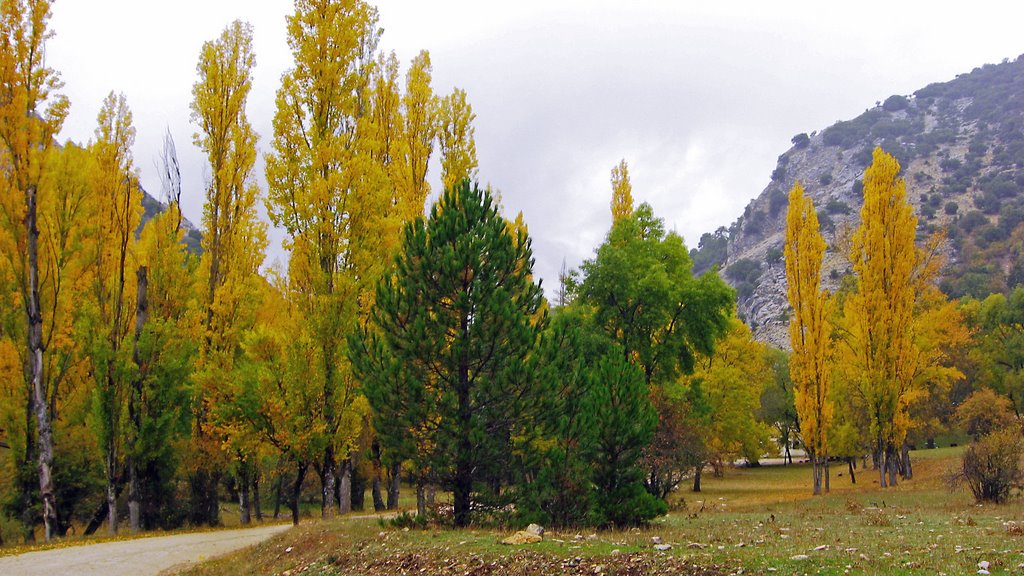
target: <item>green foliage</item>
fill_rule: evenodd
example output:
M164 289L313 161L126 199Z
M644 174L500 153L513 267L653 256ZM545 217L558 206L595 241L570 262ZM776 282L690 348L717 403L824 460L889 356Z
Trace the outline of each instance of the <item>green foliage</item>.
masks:
M805 133L801 133L794 136L791 140L792 143L796 149L803 149L809 146L810 142L809 136Z
M733 291L714 273L706 273L696 279L691 272L692 266L681 237L673 232L665 232L663 221L655 217L650 206L645 203L639 206L631 218L625 218L616 223L592 260L588 260L580 267L584 278L576 289L578 300L594 308L596 324L624 348L628 356L642 368L648 383L668 382L693 369L696 354L713 352L715 343L727 330L734 299Z
M704 233L700 238L697 248L690 250L689 255L693 263L693 271L694 275L700 275L716 266L720 266L726 261L728 254L729 231L724 227L720 227L713 233Z
M645 491L642 484L643 473L638 464L643 449L650 441L658 422L658 416L647 395L647 387L642 372L620 355L608 355L600 360L593 373L593 400L596 406L601 408L600 417L595 420L596 441L593 476L599 495L595 512L599 517L597 524L623 526L639 524L668 511L665 502Z
M455 494L455 523L461 527L469 522L470 492L478 490L486 483L499 486L511 462L514 437L520 432L534 388L528 365L547 318L541 313L542 289L531 280L532 255L528 236L520 229L513 235L487 192L466 181L443 195L425 223L421 218L406 227L394 274L378 283L376 308L372 312L370 326L354 334L349 340L350 358L375 415L381 441L394 449L409 446L408 435L421 436L416 449Z

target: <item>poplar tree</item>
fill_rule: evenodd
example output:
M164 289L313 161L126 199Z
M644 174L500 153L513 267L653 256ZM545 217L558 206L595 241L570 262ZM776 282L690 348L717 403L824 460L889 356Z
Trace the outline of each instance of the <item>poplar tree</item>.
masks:
M251 71L256 62L252 49L252 27L236 20L218 38L203 45L197 67L199 79L193 86L192 119L201 130L193 136L195 144L206 154L210 170L210 179L206 188L203 218L204 232L200 276L203 283L202 306L202 335L196 375L194 435L200 458L190 479L193 501L190 513L194 522L216 524L219 520L217 486L220 471L219 452L223 438L210 414L218 400L230 396L234 383L231 374L244 329L252 324L261 279L258 275L266 244L266 225L258 220L256 205L259 190L251 176L255 162L257 136L247 118L246 103L251 87ZM242 505L242 521L247 521L247 509ZM244 467L244 455L236 454L240 464Z
M623 158L619 164L612 169L611 174L612 197L611 204L611 210L613 219L613 223L617 222L621 219L632 215L634 209L633 205L632 188L629 177L628 166Z
M103 450L109 532L115 534L118 528L117 504L119 471L122 448L122 414L130 381L134 378L131 339L136 303L136 234L142 215L141 195L134 171L131 152L135 137L132 115L123 96L110 93L106 98L99 113L96 140L91 146L95 161L93 204L93 236L87 269L91 274L91 289L82 315L86 324L82 332L96 385L93 392L100 439Z
M860 225L853 235L851 247L851 260L857 281L857 290L845 301L845 322L850 333L850 344L855 368L854 387L868 413L870 442L879 466L880 486L895 485L898 468L899 448L905 437L909 423L907 412L914 388L914 365L912 360L916 357L914 321L916 292L919 286L915 274L921 262L915 239L917 220L906 197L904 180L899 177L900 166L894 157L877 148L873 151L873 161L864 173L864 199Z
M30 390L28 411L35 414L39 488L43 506L44 537L48 540L57 535L58 514L53 477L54 440L48 399L50 391L44 369L43 311L40 300L40 240L39 213L41 186L46 162L69 108L68 100L57 92L63 86L58 73L45 65L45 43L53 34L47 28L51 12L51 2L47 0L5 0L0 6L0 93L3 103L0 107L0 137L7 166L4 179L3 224L14 239L17 255L11 259L26 320L26 380Z
M458 186L465 179L476 180L478 164L475 141L473 121L476 117L463 89L455 88L452 93L442 99L439 106L438 133L442 172L441 177L443 188L448 190Z
M803 442L813 463L813 494L821 495L823 480L825 492L829 490L828 460L828 431L832 418L833 408L830 396L831 374L830 352L831 344L831 302L826 291L820 288L822 266L826 245L820 233L817 215L811 199L805 195L801 185L798 181L790 191L784 254L788 287L787 294L793 314L789 327L790 340L793 351L789 361L789 368L793 383L796 408Z
M502 466L508 466L513 432L533 386L526 366L546 322L546 315L538 314L543 302L542 289L530 279L533 262L530 241L520 229L514 237L486 191L466 181L447 191L434 206L426 223L421 218L407 226L394 273L380 280L370 328L359 331L350 339L350 358L376 416L382 440L389 439L399 449L416 450L416 431L429 430L429 441L418 445L454 494L455 525L467 526L473 494L482 480L500 478Z

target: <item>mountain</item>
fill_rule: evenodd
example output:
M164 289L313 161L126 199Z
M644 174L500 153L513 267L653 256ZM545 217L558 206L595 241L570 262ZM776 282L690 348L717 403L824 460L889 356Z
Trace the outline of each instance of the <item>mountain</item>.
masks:
M185 231L183 242L192 254L199 255L202 253L201 242L202 235L199 229L186 218L182 215L181 226ZM139 227L139 232L146 223L154 217L167 209L167 205L153 197L144 189L142 189L143 193L142 204L144 210Z
M747 205L743 214L730 226L702 236L697 248L691 251L697 273L719 264L727 281L737 289L739 312L761 340L788 348L786 283L782 252L788 191L798 179L815 202L828 246L823 272L825 288L835 289L851 268L843 250L837 248L858 223L863 185L861 179L875 146L880 146L900 161L909 199L919 219L918 241L937 231L945 231L948 239L943 248L947 260L940 286L950 297L983 297L1024 282L1024 54L1015 60L983 66L947 82L931 84L909 95L893 95L852 120L839 122L819 132L794 135L791 148L781 155L765 190Z

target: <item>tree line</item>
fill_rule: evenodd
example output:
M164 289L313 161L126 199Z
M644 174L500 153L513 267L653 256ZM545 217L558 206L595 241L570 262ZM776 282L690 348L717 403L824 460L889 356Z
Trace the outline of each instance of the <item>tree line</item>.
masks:
M828 487L829 458L873 454L883 485L910 473L907 430L947 418L949 388L961 378L971 319L981 322L973 367L996 375L1018 414L1020 362L1006 372L1000 333L1011 328L1019 297L957 306L934 289L937 240L922 251L914 243L915 225L892 162L880 151L866 174L863 224L848 240L854 277L837 295L819 292L821 243L812 205L793 189L786 259L793 309L793 356L758 343L735 313L735 294L713 268L698 275L681 236L667 229L648 204L635 205L625 160L611 170L612 227L592 258L560 278L558 303L549 303L534 276L531 241L523 217L506 218L490 186L479 186L471 106L464 90L434 94L429 54L421 51L403 72L396 56L381 50L377 10L362 1L299 0L286 24L294 64L281 78L266 165L266 191L256 185L257 138L245 112L255 60L250 25L237 20L200 50L190 104L195 144L206 156L201 255L190 254L183 243L181 169L169 136L161 160L167 210L142 225L142 192L131 151L136 132L125 96L111 92L101 107L93 140L84 144L54 141L69 110L58 73L44 65L51 1L2 1L0 155L4 160L0 194L0 343L3 522L0 535L32 540L39 525L46 540L78 529L119 531L126 510L130 530L219 524L226 488L244 525L261 516L267 494L299 523L304 486L315 486L323 517L364 507L367 491L376 510L397 508L403 478L415 486L419 519L437 510L436 490L452 493L451 522L459 526L478 521L618 526L642 523L666 511L669 496L685 481L697 492L707 466L716 474L739 457L755 463L777 441L788 449L799 436L815 464L815 491ZM267 224L256 215L259 202L287 236L288 265L264 270ZM438 154L444 191L424 216L430 160Z

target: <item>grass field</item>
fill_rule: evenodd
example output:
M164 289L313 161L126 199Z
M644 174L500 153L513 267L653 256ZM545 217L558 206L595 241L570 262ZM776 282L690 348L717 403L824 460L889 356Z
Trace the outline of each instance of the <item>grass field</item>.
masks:
M406 531L384 527L375 519L337 519L330 521L310 521L262 545L198 567L189 575L238 574L389 574L649 574L661 573L866 574L975 574L984 561L992 573L1022 573L1024 560L1024 510L1018 501L1002 506L977 506L966 492L948 492L942 477L946 470L958 463L962 448L914 451L915 479L881 491L871 470L858 470L858 485L851 485L844 465L833 468L832 493L821 497L810 497L811 472L806 465L729 469L723 478L706 477L703 493L678 492L671 513L645 528L620 531L547 532L542 543L514 548L499 543L508 533L489 529L449 530L434 529ZM673 547L664 553L653 549L654 538Z

